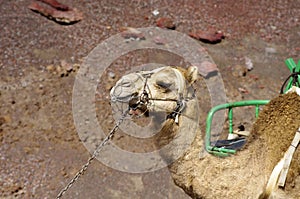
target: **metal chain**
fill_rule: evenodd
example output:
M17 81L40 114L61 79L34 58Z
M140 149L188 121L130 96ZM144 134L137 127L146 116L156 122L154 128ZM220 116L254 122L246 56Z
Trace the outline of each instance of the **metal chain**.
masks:
M114 127L102 142L96 149L93 154L82 167L75 175L71 180L59 193L56 198L56 199L60 199L65 193L84 173L93 160L94 160L104 146L110 141L128 113L132 107L130 107L130 102L129 104L129 108L123 113L121 117L116 123ZM180 95L178 99L168 99L162 98L160 99L149 97L149 94L146 89L147 87L147 81L150 76L149 74L145 76L145 81L143 89L143 93L139 96L138 104L143 104L147 105L149 102L149 100L166 101L172 101L177 102L177 106L175 109L169 116L174 119L181 113L184 108L184 101L190 101L188 100L195 98L194 94L193 97L184 99Z
M60 199L65 193L84 173L87 169L88 167L97 156L103 147L110 141L128 113L129 111L129 109L123 113L121 117L116 123L114 127L101 143L96 149L92 155L82 167L75 175L71 180L59 193L56 198L56 199Z

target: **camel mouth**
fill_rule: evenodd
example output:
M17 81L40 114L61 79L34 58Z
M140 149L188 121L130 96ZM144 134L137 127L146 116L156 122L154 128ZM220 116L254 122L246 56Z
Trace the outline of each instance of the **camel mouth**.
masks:
M138 96L132 96L130 100L129 101L128 106L129 104L129 115L134 116L142 116L149 117L149 110L146 104L147 103L145 103L141 101L140 100Z

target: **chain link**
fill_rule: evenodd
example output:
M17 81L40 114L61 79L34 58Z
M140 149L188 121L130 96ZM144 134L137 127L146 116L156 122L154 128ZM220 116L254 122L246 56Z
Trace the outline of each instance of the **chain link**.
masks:
M84 173L87 169L88 167L97 156L100 152L103 147L110 141L121 124L128 113L129 111L129 109L123 113L121 117L116 123L114 127L101 143L96 149L92 155L82 167L75 175L72 179L59 193L56 198L56 199L60 199L65 193Z

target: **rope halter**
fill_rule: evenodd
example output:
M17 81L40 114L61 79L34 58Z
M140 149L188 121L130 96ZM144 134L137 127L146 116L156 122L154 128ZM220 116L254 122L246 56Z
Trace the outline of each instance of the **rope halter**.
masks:
M162 71L166 67L162 67L149 72L150 71L140 71L133 74L129 74L129 78L131 79L131 86L140 91L140 93L136 92L133 93L129 96L124 97L120 97L116 94L123 92L130 94L126 89L128 88L127 82L118 82L115 87L111 91L111 97L113 102L122 102L128 103L129 109L132 113L137 110L141 112L144 116L149 116L149 110L151 110L151 106L155 105L155 102L160 101L172 102L176 103L175 108L167 115L167 119L174 119L176 123L178 123L179 117L182 112L185 108L187 102L195 97L195 95L193 92L192 96L188 96L190 88L187 88L186 80L183 74L176 68L170 67L176 76L177 93L177 97L167 98L156 98L152 97L152 93L150 89L149 83L149 79L156 73ZM122 83L124 88L124 89L119 90L118 86L122 88ZM141 87L136 85L139 83L143 86Z

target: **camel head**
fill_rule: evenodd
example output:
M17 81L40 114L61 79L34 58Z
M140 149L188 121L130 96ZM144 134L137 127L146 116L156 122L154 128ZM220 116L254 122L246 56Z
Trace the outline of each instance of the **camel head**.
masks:
M167 66L148 71L141 71L128 74L123 76L112 89L110 93L112 101L126 103L128 103L129 111L130 115L143 115L147 116L150 112L163 112L172 114L176 117L176 113L183 111L186 102L194 97L194 90L191 85L197 80L198 71L197 67L191 66L186 69L175 67Z

